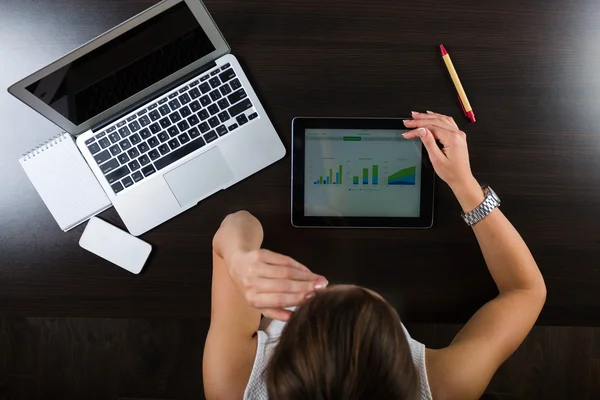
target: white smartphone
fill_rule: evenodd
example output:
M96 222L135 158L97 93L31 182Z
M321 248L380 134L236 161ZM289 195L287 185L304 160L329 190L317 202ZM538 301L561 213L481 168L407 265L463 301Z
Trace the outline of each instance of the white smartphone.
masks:
M136 274L140 273L150 254L152 249L151 245L131 235L96 217L92 217L88 223L78 244L83 248L132 273Z

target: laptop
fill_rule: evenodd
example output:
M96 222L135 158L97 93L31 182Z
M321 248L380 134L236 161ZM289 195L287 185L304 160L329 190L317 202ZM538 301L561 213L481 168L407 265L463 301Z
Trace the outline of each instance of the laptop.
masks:
M46 67L10 87L9 92L77 138L77 146L132 235L140 235L196 205L201 200L242 180L284 157L285 149L265 111L236 58L230 54L230 48L202 2L198 0L165 0L93 40Z

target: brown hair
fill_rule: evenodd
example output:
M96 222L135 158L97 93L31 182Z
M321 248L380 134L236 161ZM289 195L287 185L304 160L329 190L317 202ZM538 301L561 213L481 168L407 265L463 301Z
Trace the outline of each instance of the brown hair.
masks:
M295 312L287 324L266 370L266 382L269 398L273 400L347 400L378 399L411 400L417 398L419 387L419 378L413 362L407 340L400 323L399 315L387 302L361 287L341 288L332 287L316 295Z

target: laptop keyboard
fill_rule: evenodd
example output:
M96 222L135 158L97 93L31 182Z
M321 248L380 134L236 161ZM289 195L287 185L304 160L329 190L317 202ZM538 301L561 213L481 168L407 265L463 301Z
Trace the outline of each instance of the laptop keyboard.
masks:
M250 100L230 64L226 64L207 73L198 79L160 99L153 102L147 107L108 127L85 142L87 146L115 194L140 182L146 178L202 147L219 139L258 117Z

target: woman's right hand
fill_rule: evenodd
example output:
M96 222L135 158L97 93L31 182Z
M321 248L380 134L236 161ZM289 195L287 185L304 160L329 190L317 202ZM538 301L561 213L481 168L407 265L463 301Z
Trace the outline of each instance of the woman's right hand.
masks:
M411 139L420 137L429 154L430 159L438 176L446 182L451 188L474 179L470 168L468 148L465 133L459 129L453 118L445 115L434 113L429 111L426 113L421 113L413 112L413 120L408 120L404 121L405 127L413 129L403 135L407 139ZM435 140L439 140L443 146L442 150L438 146Z

